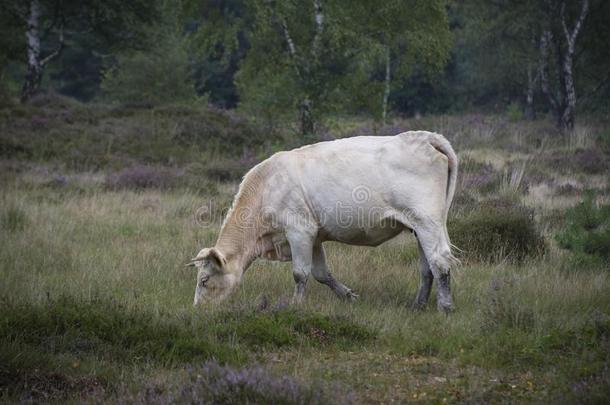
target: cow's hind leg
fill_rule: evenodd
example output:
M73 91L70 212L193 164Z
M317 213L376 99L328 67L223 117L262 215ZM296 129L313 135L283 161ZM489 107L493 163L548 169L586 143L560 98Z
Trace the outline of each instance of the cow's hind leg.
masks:
M420 266L420 283L416 298L413 304L414 309L420 310L425 308L429 299L431 289L433 282L433 275L431 271L423 249L421 244L418 238L418 246Z
M327 285L340 299L355 300L358 296L350 288L335 280L328 268L323 247L321 243L316 243L313 248L313 255L312 272L316 280L321 283Z
M420 226L416 231L418 239L428 264L429 268L437 282L437 306L440 311L447 312L453 310L453 302L451 294L450 281L450 267L458 261L451 253L449 244L443 227L434 223L429 223L424 226Z

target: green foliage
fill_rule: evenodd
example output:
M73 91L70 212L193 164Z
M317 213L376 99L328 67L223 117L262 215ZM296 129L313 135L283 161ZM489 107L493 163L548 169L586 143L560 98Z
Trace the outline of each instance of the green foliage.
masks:
M196 100L196 96L187 47L187 41L177 32L166 32L159 35L149 50L125 53L118 56L116 66L105 71L101 85L103 91L109 99L123 103L144 105L177 102L191 102Z
M506 260L519 262L528 258L540 256L545 250L545 242L533 219L533 212L522 206L509 201L493 200L479 206L477 209L450 219L448 228L452 243L462 250L460 256L469 261L475 260L490 261L502 261Z
M510 121L515 122L521 121L523 118L523 112L519 103L513 102L508 105L506 113Z
M367 112L377 117L381 116L386 64L386 53L389 48L393 77L408 77L415 62L438 72L446 62L451 41L444 1L413 1L408 2L392 1L381 7L365 1L345 3L341 1L323 2L323 28L316 27L313 4L306 8L296 1L273 3L262 1L254 2L251 8L254 22L249 38L251 46L238 73L238 87L242 107L255 112L259 110L261 116L272 123L288 113L296 118L305 101L310 102L315 120L334 111Z
M577 254L583 254L597 256L606 260L610 259L610 204L595 204L594 192L588 192L583 201L575 207L568 209L566 213L566 226L556 237L560 246Z

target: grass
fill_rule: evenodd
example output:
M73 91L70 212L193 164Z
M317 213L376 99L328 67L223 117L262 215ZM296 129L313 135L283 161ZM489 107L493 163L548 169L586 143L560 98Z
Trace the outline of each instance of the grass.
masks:
M520 134L532 134L545 125L538 122L529 127L477 116L464 118L444 117L419 124L455 129L454 136L464 162L452 222L453 242L462 246L465 265L454 271L453 283L457 310L448 317L435 311L434 294L428 311L416 312L409 309L419 283L417 250L414 238L405 234L374 249L327 243L328 263L336 277L361 295L356 303L340 302L327 287L310 280L305 302L297 307L288 304L294 285L289 263L255 262L232 299L218 307L192 308L196 274L184 265L201 247L213 245L223 213L237 188L232 175L205 175L212 165L199 168L197 160L168 168L201 181L178 181L171 187L127 181L115 188L107 184L119 171L113 165L101 169L15 155L0 161L4 170L0 176L0 401L149 402L195 401L308 403L449 402L568 402L603 403L610 395L610 274L606 260L585 260L558 246L555 236L568 227L564 207L577 205L587 188L596 187L598 207L608 202L608 178L582 171L555 173L552 168L561 157L565 142L549 142L541 149L525 135L520 137L518 150L509 149L504 133L518 128ZM141 160L136 153L127 168L151 164L163 171L164 162ZM218 161L239 162L242 157L217 156ZM334 123L350 132L360 127ZM174 110L163 110L155 115L177 114ZM121 111L129 119L140 113ZM480 127L469 135L468 125Z
M417 314L408 309L418 283L414 240L405 236L376 249L329 244L329 261L336 277L360 293L361 299L352 305L337 300L326 287L311 282L306 301L300 309L286 304L293 286L289 265L256 262L233 299L221 307L195 311L191 306L195 277L183 264L198 247L212 244L218 225L199 227L191 215L205 198L186 192L115 192L102 189L89 195L69 191L56 197L48 190L44 198L32 190L14 189L5 195L7 213L18 207L27 224L18 231L2 233L0 260L4 281L1 285L0 334L4 398L23 399L34 381L63 377L64 385L77 388L53 391L59 382L39 383L39 390L59 398L75 398L95 383L104 389L95 393L111 401L146 388L145 379L139 375L154 375L158 383L169 387L186 364L200 364L211 359L237 366L260 363L279 375L289 374L303 381L337 381L353 390L361 401L390 400L391 384L401 385L396 398L404 399L425 393L437 399L501 399L508 380L518 385L508 391L531 399L563 395L572 383L599 375L606 384L610 309L608 272L559 272L562 255L533 259L521 264L472 264L454 274L457 312L447 317L432 310ZM134 385L126 394L119 385L126 378ZM430 378L428 369L432 370L437 379ZM357 382L371 380L363 387Z

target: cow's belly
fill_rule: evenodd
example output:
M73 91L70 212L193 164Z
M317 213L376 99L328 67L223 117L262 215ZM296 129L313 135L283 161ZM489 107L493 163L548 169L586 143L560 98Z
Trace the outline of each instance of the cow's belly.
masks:
M389 220L384 220L372 226L364 226L360 225L342 226L336 223L332 225L326 224L320 231L320 239L325 240L342 242L347 244L367 246L377 246L386 241L396 236L406 228L403 225L395 221Z

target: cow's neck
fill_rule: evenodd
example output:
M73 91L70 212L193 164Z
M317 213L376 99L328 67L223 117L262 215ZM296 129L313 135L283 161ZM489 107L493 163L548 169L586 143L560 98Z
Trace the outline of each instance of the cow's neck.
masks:
M247 269L257 256L256 249L257 236L247 228L242 227L232 223L226 223L221 232L215 246L227 259L227 269L240 277Z
M257 256L257 245L261 231L259 218L262 202L263 191L270 169L264 161L248 172L241 184L232 206L223 224L215 247L225 256L229 270L240 277Z

